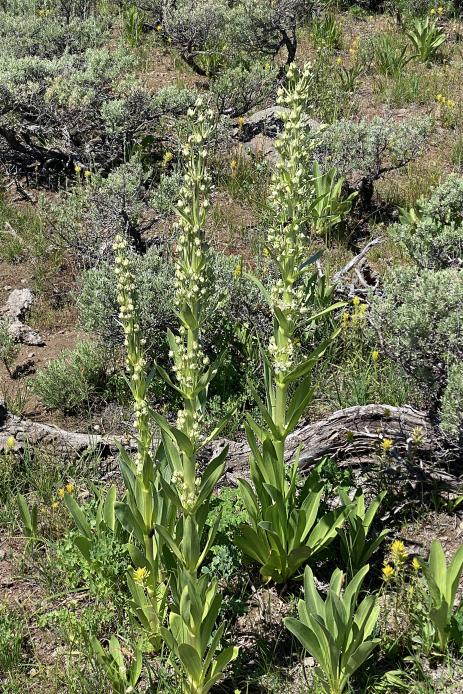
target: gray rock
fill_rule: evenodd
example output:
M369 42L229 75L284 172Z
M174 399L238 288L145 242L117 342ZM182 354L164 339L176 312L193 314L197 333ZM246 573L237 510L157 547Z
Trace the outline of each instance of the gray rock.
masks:
M44 340L39 333L17 319L11 322L8 329L10 334L17 342L31 346L42 346L46 344Z
M11 292L5 304L1 310L2 313L13 319L23 319L30 308L34 300L34 296L29 288L23 289L16 289Z

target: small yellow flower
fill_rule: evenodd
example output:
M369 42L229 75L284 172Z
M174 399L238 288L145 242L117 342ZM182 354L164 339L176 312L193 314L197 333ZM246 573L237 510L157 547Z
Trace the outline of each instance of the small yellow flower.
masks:
M378 351L377 350L373 350L371 354L371 358L374 363L378 362L380 356Z
M414 571L417 572L421 569L421 565L417 558L415 556L412 561L412 566Z
M74 490L74 485L72 482L68 482L65 487L65 491L69 494L72 494Z
M82 167L79 165L75 165L74 170L76 174L76 175L80 175L81 171L82 171Z
M234 175L237 169L238 163L236 159L232 159L230 163L230 170L231 168L232 175Z
M133 577L136 583L140 583L141 584L147 579L149 575L149 571L144 567L139 567L139 568L133 570Z
M6 444L7 450L11 451L14 447L16 442L15 443L15 439L11 434L6 440Z
M396 566L400 566L407 560L408 554L406 551L404 543L400 540L395 540L391 545L391 553L393 562Z
M65 494L65 490L64 487L58 489L57 494L60 499L63 499Z
M358 296L354 296L353 301L353 305L355 306L359 306L360 304L360 298Z
M264 247L263 251L262 251L264 256L267 257L269 257L270 254L268 248Z
M244 117L245 116L241 116L239 117L238 118L238 125L241 130L244 126L246 121Z
M170 151L166 151L163 156L162 165L164 167L166 167L173 158L174 156L172 152Z
M344 311L341 318L344 325L347 325L348 322L350 317L348 312L346 311Z
M393 446L393 440L388 438L384 438L381 443L381 447L385 453L389 453L391 450Z
M448 108L450 109L454 108L455 104L455 101L448 99L446 103Z
M160 32L162 30L162 26L161 24L157 24L156 27L156 31Z
M59 503L58 501L53 501L55 502L52 502L51 507L54 511L55 510L59 507Z
M441 6L440 5L437 9L437 13L440 15L442 15L444 12L444 8Z
M436 9L434 8L433 7L430 11L430 15L435 15L436 13Z
M339 65L343 64L342 63L342 59L343 58L339 57L336 59L336 63Z
M235 268L234 271L234 276L236 277L240 277L242 273L242 270L241 263L238 263Z
M394 575L395 573L394 569L390 564L386 564L382 570L383 578L383 579L386 583L390 581Z
M90 178L92 174L91 171L87 170L85 170L84 174L85 178Z

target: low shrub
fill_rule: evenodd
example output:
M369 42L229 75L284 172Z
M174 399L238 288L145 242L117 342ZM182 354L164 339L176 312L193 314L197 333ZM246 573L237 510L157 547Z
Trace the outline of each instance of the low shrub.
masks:
M461 319L461 309L463 305L463 273L454 269L434 270L402 269L391 272L385 281L383 296L374 297L372 301L371 320L377 331L386 353L396 361L423 387L431 407L438 409L447 387L449 376L453 366L458 364L463 359L463 327ZM454 431L454 418L458 413L451 414L452 403L456 401L451 388L445 400L445 420ZM452 380L458 381L457 374L453 372Z
M463 177L453 173L440 185L435 188L428 199L421 198L414 209L402 213L400 223L392 227L391 231L395 239L404 246L418 265L424 268L439 269L454 266L461 266L463 261Z
M108 355L99 342L82 341L77 343L74 349L67 350L37 373L31 384L32 390L41 400L47 408L68 412L81 412L86 410L104 396L105 389L108 384Z
M359 122L340 120L315 135L320 141L316 151L316 158L324 171L334 166L340 176L346 177L353 188L358 190L361 202L365 205L370 205L374 191L374 183L390 172L402 168L415 159L425 147L432 128L432 120L428 117L411 118L406 121L399 123L389 118L374 117L371 121L363 120Z

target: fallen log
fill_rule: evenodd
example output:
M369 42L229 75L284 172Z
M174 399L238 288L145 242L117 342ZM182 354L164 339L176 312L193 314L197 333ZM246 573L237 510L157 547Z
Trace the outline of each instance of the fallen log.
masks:
M27 448L39 448L50 449L56 454L73 459L87 453L94 452L104 457L117 455L119 442L130 447L134 444L124 437L112 436L102 436L98 434L88 434L64 430L54 426L36 422L13 415L8 412L4 402L0 401L0 451L7 451L22 452Z
M461 458L452 453L453 464L452 471L445 469L446 458L441 435L425 413L408 406L396 407L386 405L372 404L338 410L324 419L304 425L288 437L285 456L288 463L293 460L300 446L300 464L302 470L308 470L317 462L328 457L343 465L364 467L383 458L382 443L386 438L392 440L392 448L386 459L386 466L415 479L425 478L439 482L453 490L459 490L462 475ZM0 402L0 450L22 451L26 446L48 448L60 455L73 458L95 451L102 458L115 458L118 453L118 444L123 444L126 448L135 449L135 442L128 437L116 436L106 436L67 431L54 426L35 422L8 413L4 403ZM232 441L219 438L202 451L202 460L208 460L227 445L229 449L227 458L226 481L233 483L240 477L248 477L249 463L249 448L246 441Z

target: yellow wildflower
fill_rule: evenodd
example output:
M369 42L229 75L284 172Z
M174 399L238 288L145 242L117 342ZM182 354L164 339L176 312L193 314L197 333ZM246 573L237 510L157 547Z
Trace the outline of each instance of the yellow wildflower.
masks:
M430 15L432 15L432 16L436 14L436 9L434 8L433 7L430 11Z
M415 556L412 561L412 566L414 571L417 572L421 569L421 565L417 558Z
M157 24L156 27L156 31L160 32L162 30L162 26L161 24Z
M264 256L267 257L269 257L270 254L268 248L264 247L263 251L262 251Z
M359 306L360 304L360 298L358 296L354 296L353 301L353 305L355 306Z
M65 492L65 491L64 487L60 488L59 487L57 494L60 499L64 498Z
M440 15L442 15L444 12L444 8L441 6L440 5L437 9L437 13Z
M372 361L376 363L379 359L379 353L377 350L373 350L371 354Z
M455 105L455 101L448 99L446 103L448 108L453 109Z
M232 175L234 175L237 169L238 163L236 159L232 159L230 163L230 170L231 168Z
M84 175L86 178L90 178L92 174L91 171L87 170L85 170Z
M246 122L244 117L243 116L239 116L241 117L238 117L238 125L241 130L244 127L245 123Z
M391 580L395 573L394 569L390 564L386 564L382 570L383 578L384 582L388 582Z
M53 503L52 501L51 508L54 510L58 508L59 507L59 503L58 501L54 501Z
M14 447L16 442L15 443L15 439L11 434L6 440L6 444L7 450L11 451Z
M68 482L65 487L65 491L69 494L72 494L74 490L74 485L72 482Z
M342 318L342 321L343 325L347 325L348 322L350 317L348 312L346 311L344 311L341 318Z
M234 271L234 276L236 277L240 277L242 273L242 270L241 263L238 263L235 268Z
M133 577L136 583L142 583L147 579L149 575L149 571L144 567L139 567L139 568L133 570Z
M393 563L397 566L402 565L408 557L408 553L406 551L404 543L400 540L395 540L391 545L391 552Z
M76 174L76 175L80 175L81 171L82 171L82 167L79 165L75 165L74 170Z
M174 156L172 152L170 151L166 151L163 156L162 165L164 167L166 167L173 158Z
M381 447L385 453L389 453L391 450L393 446L393 440L388 438L384 438L381 443Z
M342 63L342 59L343 58L339 57L336 59L336 63L339 65L343 64Z

